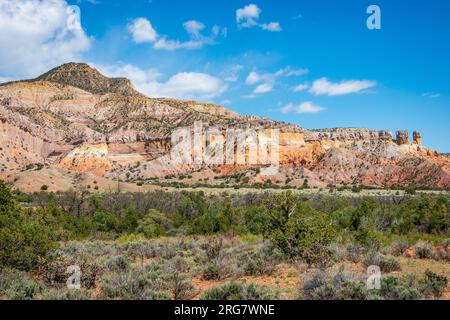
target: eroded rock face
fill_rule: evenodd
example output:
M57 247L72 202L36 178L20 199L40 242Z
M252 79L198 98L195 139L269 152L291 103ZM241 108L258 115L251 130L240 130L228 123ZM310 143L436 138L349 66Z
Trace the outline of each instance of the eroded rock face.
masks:
M404 145L409 143L409 136L408 131L397 131L396 134L396 143L399 145Z
M217 166L210 166L203 164L180 165L170 158L171 144L171 135L176 128L186 127L193 131L195 122L201 122L204 128L214 127L225 136L227 130L250 130L257 133L256 139L266 141L270 135L264 135L275 129L279 130L279 150L280 172L274 179L284 176L292 178L295 183L302 185L301 176L307 177L311 185L323 186L336 183L379 185L418 184L430 187L450 187L449 158L421 146L421 135L417 131L413 133L414 144L409 144L407 131L398 131L394 142L391 132L383 130L372 130L361 128L342 128L315 130L307 130L294 125L254 116L241 116L220 106L173 99L151 99L135 91L128 79L109 79L87 65L71 63L54 69L35 80L0 85L0 172L7 173L26 169L27 164L46 164L51 168L62 168L75 172L93 174L111 179L144 179L172 174L196 173L229 175L238 172L244 172L255 166L251 163ZM259 176L249 183L265 181L266 177ZM257 163L262 163L262 154L258 151L256 155ZM249 159L249 150L245 149L244 159ZM204 147L215 141L209 138ZM228 147L225 141L224 154Z
M86 64L80 63L68 63L53 69L37 78L36 80L52 82L79 88L91 93L97 94L116 93L126 95L140 95L134 88L130 80L123 78L107 78L95 69Z
M106 172L110 171L112 169L112 165L108 158L108 146L105 144L101 144L93 145L89 144L85 144L81 146L74 149L57 164L58 167L68 169L77 172L89 172L99 176L104 176Z
M414 131L413 134L413 140L414 144L421 145L422 145L422 138L420 132Z

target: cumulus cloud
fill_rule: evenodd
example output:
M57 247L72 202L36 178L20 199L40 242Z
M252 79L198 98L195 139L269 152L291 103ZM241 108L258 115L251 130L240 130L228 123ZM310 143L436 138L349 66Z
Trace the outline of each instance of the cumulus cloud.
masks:
M289 66L272 73L267 72L263 73L259 73L255 71L250 72L246 79L246 84L253 85L259 82L269 82L274 83L277 78L282 77L302 76L308 73L308 69L294 68Z
M226 36L227 30L216 25L211 30L210 35L206 36L202 34L205 28L204 24L195 20L190 20L183 23L183 27L189 35L189 39L185 41L173 40L164 35L159 35L152 25L152 24L147 18L136 18L128 27L128 31L130 32L135 43L153 43L153 48L159 50L173 51L179 49L199 49L206 45L212 45L216 43L216 39L219 35Z
M267 93L273 90L273 84L269 83L265 83L256 87L254 91L252 92L255 94L260 94Z
M356 80L342 81L338 83L334 83L330 82L327 78L322 78L315 81L309 91L315 95L324 95L335 96L361 92L362 91L373 87L377 85L376 81L362 80Z
M293 92L300 92L305 90L309 88L309 85L305 83L306 84L300 84L296 86L295 85L292 89Z
M156 31L153 27L150 21L144 18L138 18L134 20L133 21L128 27L129 32L132 34L133 40L137 43L154 42L157 38L158 36Z
M257 83L262 80L262 78L257 72L253 71L251 72L250 72L246 79L246 84L251 85L253 85Z
M236 13L236 22L240 28L246 28L259 27L264 30L269 31L276 32L283 31L279 22L261 23L258 22L262 11L256 4L250 4L246 6L237 10Z
M257 87L256 87L253 93L258 94L264 93L272 91L272 90L276 83L277 79L281 77L286 77L299 76L309 73L308 69L293 68L289 66L272 73L269 72L259 73L256 71L251 71L248 75L245 81L246 85L252 85L261 84ZM254 96L248 96L253 98Z
M275 32L279 32L283 30L278 22L272 22L267 24L262 24L261 27L264 30Z
M110 77L128 77L133 83L137 90L151 97L167 97L183 99L187 99L208 100L219 96L225 92L228 88L220 79L209 74L192 72L183 72L175 74L165 81L162 80L162 75L158 70L154 69L144 70L135 66L127 64L128 65L110 66L106 66L98 65L96 66L101 72Z
M183 26L188 33L190 34L193 39L199 39L202 37L201 32L205 27L203 23L193 20L191 20L184 23Z
M258 25L257 20L259 19L261 11L258 6L254 4L249 4L251 5L248 5L243 8L238 9L236 12L236 20L238 24L242 27L252 27Z
M295 105L292 103L290 103L285 106L281 109L282 114L292 113L296 113L300 114L305 113L318 113L324 111L325 109L320 106L316 105L309 101L301 103L299 105Z
M82 53L89 49L91 41L82 28L80 20L80 9L76 6L69 6L64 0L0 0L0 75L4 77L11 77L16 79L26 77L33 77L55 66L65 62L79 60Z
M221 80L213 76L204 73L182 72L171 77L167 82L158 84L156 91L159 95L177 97L191 99L191 98L210 99L219 96L227 90L227 86L223 84Z

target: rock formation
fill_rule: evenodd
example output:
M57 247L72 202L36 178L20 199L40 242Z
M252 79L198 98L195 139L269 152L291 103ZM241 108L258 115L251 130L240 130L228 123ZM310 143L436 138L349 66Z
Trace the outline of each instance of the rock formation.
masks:
M421 133L417 131L414 131L413 134L413 140L414 144L416 144L420 146L421 144L422 146L422 140Z
M408 131L397 131L396 134L396 143L399 145L405 145L409 143L409 136Z
M344 128L307 130L294 125L254 116L241 116L218 105L164 98L154 99L145 96L135 90L130 81L124 78L107 78L86 64L71 63L56 68L33 80L14 82L0 85L0 178L13 180L32 171L32 165L38 164L61 171L58 177L75 173L91 174L109 179L139 181L171 174L191 174L196 171L203 178L207 175L223 175L246 171L255 165L247 161L242 165L176 165L170 157L172 132L184 126L194 131L194 123L201 122L204 128L213 127L225 137L227 130L248 130L256 132L257 141L268 141L268 131L279 129L279 150L280 172L277 179L282 175L299 184L307 177L311 185L324 186L330 183L362 184L383 186L402 185L421 185L429 187L446 188L450 186L450 159L422 146L419 132L413 133L414 145L409 143L407 131L398 131L394 142L391 132L383 130L374 130L359 128ZM231 147L237 157L238 149L228 146L224 140L223 151ZM256 176L249 183L263 181L267 178ZM244 153L245 159L249 159L250 151L246 146ZM205 146L221 140L209 138ZM257 150L256 157L261 162L261 150Z

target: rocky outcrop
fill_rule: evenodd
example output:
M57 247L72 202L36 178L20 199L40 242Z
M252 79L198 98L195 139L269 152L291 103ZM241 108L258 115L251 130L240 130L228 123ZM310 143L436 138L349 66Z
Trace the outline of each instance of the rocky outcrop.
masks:
M405 145L409 143L409 136L408 131L397 131L396 134L396 143L399 145Z
M108 158L108 146L105 144L93 145L85 144L81 146L74 149L61 160L57 165L59 168L63 168L71 170L77 172L89 172L99 176L104 176L106 172L110 171L113 168Z
M301 186L306 177L311 185L324 186L337 183L377 185L381 186L402 185L419 185L444 188L450 187L450 158L421 146L421 134L414 131L412 144L408 140L408 131L398 131L394 141L390 131L359 128L344 128L307 130L295 125L260 117L239 115L218 105L172 99L153 99L136 92L128 80L120 78L107 78L86 64L70 63L54 69L36 79L0 85L0 170L8 176L14 172L26 172L29 164L43 164L55 170L92 174L110 179L141 180L173 174L226 175L247 171L255 165L249 161L251 152L248 146L241 150L231 145L235 158L243 153L244 163L227 165L192 164L182 165L170 158L171 144L171 134L180 127L185 127L193 133L195 123L201 123L204 129L213 127L225 137L205 137L205 147L222 140L225 154L227 149L226 130L249 130L254 133L257 141L268 142L274 129L279 129L279 153L280 171L272 180L283 181L286 177ZM270 146L266 145L260 150L255 150L256 163L263 164L265 155L262 151L270 152ZM264 182L267 177L260 175L253 178L248 183Z
M362 128L337 128L333 129L307 130L305 130L305 140L310 141L328 140L343 141L372 140L392 140L392 136L390 132L383 130L373 130Z
M417 131L414 131L413 134L413 143L419 145L419 146L422 145L422 140L421 133Z
M38 81L47 81L79 88L91 93L96 94L117 93L127 95L137 95L139 94L134 88L130 80L123 78L107 78L95 69L86 64L80 63L68 63L53 69L37 78Z

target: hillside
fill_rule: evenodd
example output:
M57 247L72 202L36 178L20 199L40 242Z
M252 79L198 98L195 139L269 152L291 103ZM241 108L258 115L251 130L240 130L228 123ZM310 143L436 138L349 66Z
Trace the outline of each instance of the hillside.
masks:
M450 162L448 156L422 146L420 134L415 132L413 141L409 141L407 132L398 132L395 138L388 131L350 128L307 130L297 126L258 117L241 116L218 105L164 98L160 99L149 98L135 90L131 82L124 78L108 78L86 64L69 63L51 70L35 79L8 83L0 85L0 177L27 191L37 191L45 183L51 191L64 190L74 187L74 177L96 177L100 181L123 181L143 183L173 181L184 176L183 182L187 184L203 183L218 184L222 183L251 184L265 182L268 178L274 183L302 186L307 178L309 186L325 187L329 184L360 184L374 186L405 186L409 185L433 188L450 188ZM273 176L262 176L253 164L235 165L178 165L168 157L171 147L171 135L178 127L192 127L196 121L201 121L204 128L214 126L224 133L228 129L250 129L261 130L280 129L279 149L281 165L279 173ZM58 177L58 183L51 181L49 171ZM40 172L42 176L35 184L29 177L36 177Z

